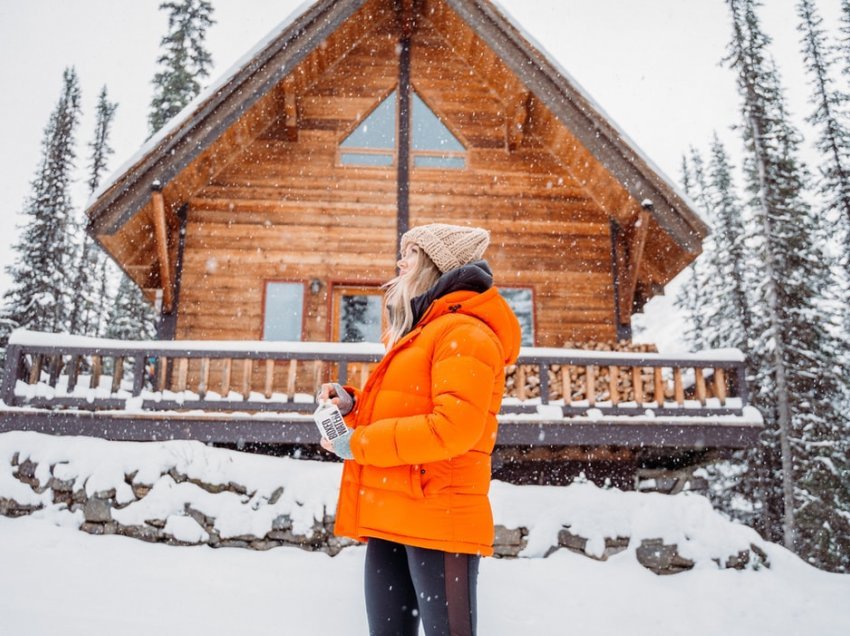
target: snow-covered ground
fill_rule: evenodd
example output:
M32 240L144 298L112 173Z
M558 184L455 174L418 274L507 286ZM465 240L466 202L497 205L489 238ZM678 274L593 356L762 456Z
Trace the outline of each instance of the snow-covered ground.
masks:
M151 483L150 493L136 501L130 491L115 496L125 502L121 513L179 521L186 503L216 517L217 531L244 532L249 525L262 535L272 506L293 517L334 505L340 464L273 458L210 448L196 442L120 443L84 438L60 438L28 433L0 434L0 497L31 498L45 508L23 518L0 518L0 634L87 634L103 632L127 635L257 634L334 635L367 633L362 596L363 547L348 547L335 556L283 546L266 551L205 546L177 547L118 536L94 536L78 530L83 515L51 502L48 491L39 495L13 476L12 458L34 462L40 483L47 483L48 466L90 493L121 486L130 467L139 469L131 483ZM496 523L508 528L527 527L529 542L520 559L483 559L479 587L479 629L483 635L556 634L686 634L690 636L850 634L850 577L815 570L781 547L763 541L751 530L723 519L698 495L687 493L673 496L602 489L586 483L566 487L516 486L494 481L492 493ZM692 571L658 577L638 563L634 551L641 538L660 538L679 545L679 553L697 563ZM603 562L561 548L543 559L563 526L588 539L586 553L601 555L605 537L631 537L629 548ZM753 542L768 555L769 569L719 570L713 559ZM211 494L185 482L173 489L171 468L192 479L214 484L237 481L248 488L241 503L230 493ZM279 483L287 484L283 496L273 504L266 498Z
M265 552L149 544L125 537L90 535L33 518L0 519L0 621L3 634L86 636L95 633L131 635L251 634L328 635L366 634L361 588L364 548L347 548L335 557L285 547ZM771 550L771 570L741 571L707 568L665 577L654 575L628 556L619 554L603 564L562 549L545 559L485 559L481 566L479 590L479 633L489 635L610 634L716 636L792 635L845 636L850 632L850 576L830 575L811 568L780 548Z

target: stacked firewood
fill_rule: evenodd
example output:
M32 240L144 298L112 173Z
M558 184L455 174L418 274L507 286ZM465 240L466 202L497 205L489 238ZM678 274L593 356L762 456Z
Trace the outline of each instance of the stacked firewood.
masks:
M563 398L565 387L570 391L570 401L588 400L587 389L587 367L553 364L548 367L549 400L559 400ZM513 365L506 368L506 389L505 396L526 399L540 397L540 365ZM564 348L606 352L655 353L657 350L654 344L637 344L626 341L613 343L565 343ZM594 365L592 369L596 401L607 401L611 399L610 367ZM630 367L620 367L617 376L617 402L635 401L632 371ZM653 368L641 368L640 374L643 391L643 401L654 399L655 383ZM673 383L665 380L664 389L666 397L673 397ZM564 373L569 373L569 382L564 382Z

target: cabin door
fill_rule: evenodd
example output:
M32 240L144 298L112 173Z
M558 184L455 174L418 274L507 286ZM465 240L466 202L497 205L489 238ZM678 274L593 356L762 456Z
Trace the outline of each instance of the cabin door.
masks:
M382 292L378 286L333 286L332 337L334 342L379 342L385 326L382 309ZM349 363L347 370L347 381L350 385L363 386L372 365L357 363Z

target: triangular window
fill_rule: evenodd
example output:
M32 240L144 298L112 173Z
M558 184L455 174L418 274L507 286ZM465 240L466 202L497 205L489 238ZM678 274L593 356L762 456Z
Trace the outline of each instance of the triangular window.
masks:
M343 141L340 145L341 149L340 159L342 164L349 165L391 166L394 162L396 123L396 91L394 91L373 110Z
M465 168L465 159L463 155L465 148L420 97L414 92L412 96L412 144L413 166L420 167Z
M388 167L394 165L397 151L396 133L398 117L398 103L397 92L393 91L340 143L340 162L344 165L354 165ZM411 144L410 153L413 167L456 168L465 168L465 148L460 142L416 93L412 91L411 126Z

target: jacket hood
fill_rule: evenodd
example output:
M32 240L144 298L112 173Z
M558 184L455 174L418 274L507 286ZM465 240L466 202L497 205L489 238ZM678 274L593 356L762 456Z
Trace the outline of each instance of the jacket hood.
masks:
M474 317L486 324L495 334L503 347L506 365L514 364L518 356L521 342L521 329L518 321L511 308L492 284L492 276L486 262L479 261L445 274L432 289L422 296L428 295L439 287L442 280L455 272L468 268L472 268L486 273L490 280L484 291L478 292L469 285L449 291L432 301L416 326L420 327L448 313L458 313ZM466 281L468 272L460 276Z

